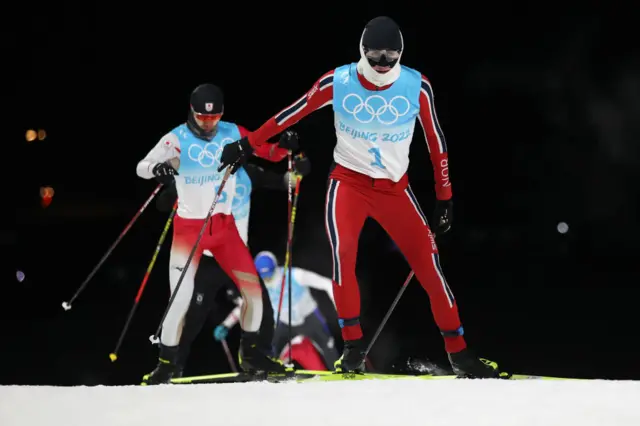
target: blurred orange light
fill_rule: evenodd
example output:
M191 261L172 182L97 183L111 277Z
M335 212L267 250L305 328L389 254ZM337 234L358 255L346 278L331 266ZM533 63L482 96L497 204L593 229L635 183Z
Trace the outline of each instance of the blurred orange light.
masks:
M54 196L55 192L53 188L51 187L41 187L40 190L40 196L43 198L51 198Z
M39 129L37 133L37 139L41 141L45 139L47 135L44 129Z
M32 142L33 141L37 138L37 134L35 130L30 129L26 131L25 137L28 142Z
M51 204L53 196L54 196L55 192L53 188L49 186L44 187L44 186L40 188L41 204L42 208L46 208Z

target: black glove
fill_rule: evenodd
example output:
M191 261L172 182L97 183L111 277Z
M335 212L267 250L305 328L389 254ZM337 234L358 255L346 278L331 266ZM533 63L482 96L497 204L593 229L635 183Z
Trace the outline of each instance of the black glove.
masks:
M158 182L163 184L168 185L174 182L174 175L178 175L178 172L167 162L157 164L153 167L152 172Z
M302 152L294 157L294 169L295 173L303 177L307 176L311 170L311 166L310 161Z
M435 206L434 217L432 225L432 230L436 236L441 235L449 231L451 227L452 223L452 208L453 204L452 200L437 200Z
M287 129L287 130L283 132L280 138L278 145L280 147L291 151L296 152L300 149L299 144L299 138L297 132L291 129Z
M231 168L231 174L233 174L237 171L239 167L246 163L247 159L253 154L254 150L249 142L248 137L244 137L238 141L225 145L222 151L220 159L220 165L217 172L221 172L225 167L230 166Z

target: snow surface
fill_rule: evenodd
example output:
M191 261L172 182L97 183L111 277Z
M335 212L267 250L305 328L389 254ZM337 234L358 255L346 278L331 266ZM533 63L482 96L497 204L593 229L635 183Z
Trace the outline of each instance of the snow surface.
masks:
M424 381L398 379L381 381L328 382L275 384L265 383L142 386L51 387L41 386L0 386L0 425L5 426L165 426L263 426L267 425L328 426L334 425L401 426L419 425L424 426L496 426L501 425L534 426L589 426L596 425L619 426L640 426L640 381L513 381L479 380Z

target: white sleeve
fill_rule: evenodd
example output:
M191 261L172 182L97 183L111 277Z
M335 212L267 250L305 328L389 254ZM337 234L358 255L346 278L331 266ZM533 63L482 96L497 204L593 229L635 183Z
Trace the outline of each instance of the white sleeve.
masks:
M155 165L175 158L179 158L180 152L180 143L178 138L174 133L170 132L163 136L160 140L146 156L145 158L138 163L136 170L138 176L145 179L150 179L154 177L152 170Z
M335 303L333 295L333 283L331 279L320 275L312 271L307 270L299 268L294 268L294 275L300 285L312 288L326 292L333 302Z
M243 299L238 297L235 301L237 306L232 311L225 319L222 323L226 328L231 329L239 322L241 313L241 308L243 304Z

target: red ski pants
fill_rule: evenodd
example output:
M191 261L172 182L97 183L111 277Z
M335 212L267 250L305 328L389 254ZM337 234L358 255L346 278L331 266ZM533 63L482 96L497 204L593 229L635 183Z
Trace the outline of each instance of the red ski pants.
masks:
M164 345L173 346L179 344L184 319L190 304L194 287L194 278L203 250L209 250L220 266L236 285L244 299L240 324L242 329L250 332L258 331L262 317L262 295L257 272L250 252L239 235L233 216L216 213L210 220L182 282L172 305L163 323L161 340ZM204 219L187 219L175 216L173 224L174 231L170 257L170 279L171 293L175 291L177 283L204 223Z
M387 179L374 179L341 166L337 165L330 175L326 199L326 229L332 250L333 264L333 289L343 340L354 340L363 337L360 322L360 295L355 270L360 232L366 219L370 217L377 221L394 241L408 262L422 286L427 292L430 299L432 313L436 323L444 337L446 351L450 353L458 352L466 347L456 302L446 280L439 261L438 250L427 220L410 188L406 174L397 184Z

